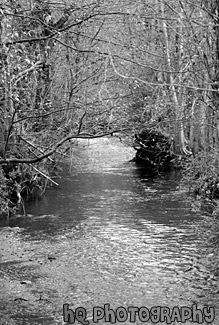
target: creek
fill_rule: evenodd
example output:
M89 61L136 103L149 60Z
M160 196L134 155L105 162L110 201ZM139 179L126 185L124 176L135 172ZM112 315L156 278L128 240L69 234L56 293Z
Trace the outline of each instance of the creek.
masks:
M217 313L219 293L218 277L214 275L206 262L205 245L196 232L196 228L202 217L201 213L193 212L185 191L181 190L179 177L172 173L151 179L140 167L129 161L134 155L132 148L124 145L117 139L106 138L101 140L81 141L71 149L72 158L68 167L63 169L57 181L60 186L49 188L39 200L25 204L27 216L12 218L7 225L1 223L0 232L0 317L2 325L57 325L65 324L63 320L63 304L68 303L71 308L84 307L88 312L87 318L92 324L92 309L96 306L102 306L109 303L111 308L134 306L145 306L149 308L153 306L190 306L195 303L200 308L207 306L215 307ZM219 324L218 313L214 324ZM98 324L107 324L102 319ZM138 319L134 324L143 324ZM132 324L127 321L123 324Z

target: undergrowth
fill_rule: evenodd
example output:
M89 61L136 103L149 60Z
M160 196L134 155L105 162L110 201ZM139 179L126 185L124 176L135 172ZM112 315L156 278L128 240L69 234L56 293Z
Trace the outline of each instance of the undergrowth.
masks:
M9 203L10 202L8 189L7 184L7 180L4 174L2 167L0 167L0 208L1 216L5 216L5 217L9 216L9 210L10 212Z
M190 157L187 161L183 173L183 180L186 181L189 187L189 191L195 195L196 199L198 199L212 204L212 206L216 206L219 199L219 162L218 158L219 153L215 150L210 152L208 151L201 151L197 153L195 157Z
M47 186L50 185L49 176L47 179L46 175L52 171L52 166L46 163L41 163L37 168L30 165L23 164L15 165L9 164L0 166L0 217L9 217L14 214L15 214L20 204L24 207L23 204L23 198L30 199L41 196L44 193Z
M202 213L203 211L203 216L199 224L196 228L198 235L205 243L206 247L206 263L216 278L219 276L219 263L218 265L219 257L219 159L219 151L215 150L210 151L200 151L195 157L191 157L186 163L183 173L183 179L189 186L190 194L194 194L196 200L192 200L192 204L195 211Z

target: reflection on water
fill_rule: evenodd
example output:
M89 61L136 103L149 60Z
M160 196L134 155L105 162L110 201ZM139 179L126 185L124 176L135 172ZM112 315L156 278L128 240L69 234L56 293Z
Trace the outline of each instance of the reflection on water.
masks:
M62 324L62 305L67 302L74 308L83 306L91 313L93 307L109 303L114 308L121 306L161 306L190 305L195 302L199 307L210 305L217 307L218 297L218 281L205 266L201 257L202 243L196 235L195 226L200 219L199 215L193 213L186 200L185 194L179 190L179 182L175 177L170 175L152 180L133 164L127 161L134 155L132 150L115 141L106 139L101 141L93 141L87 146L83 143L73 150L70 173L63 172L59 188L49 189L43 198L37 202L26 205L27 213L33 216L11 220L10 227L2 228L0 234L7 244L2 250L2 259L0 265L0 272L8 281L7 286L2 281L2 300L0 296L0 313L6 309L10 322L4 324ZM20 281L26 281L26 285L21 285ZM21 297L26 300L13 300Z

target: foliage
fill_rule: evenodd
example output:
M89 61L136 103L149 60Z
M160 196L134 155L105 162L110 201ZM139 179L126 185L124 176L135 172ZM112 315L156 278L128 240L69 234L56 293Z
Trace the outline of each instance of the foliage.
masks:
M219 200L219 165L218 154L219 154L218 150L207 151L201 151L193 157L187 160L184 172L183 170L184 179L189 185L190 191L195 194L197 198L210 202L215 205L217 205L217 200Z
M6 183L7 181L7 179L6 179L2 168L0 166L0 217L5 216L3 217L8 217L9 215L9 198L8 187Z
M17 204L22 204L22 196L25 196L27 200L40 195L44 192L46 186L49 181L39 173L37 169L33 169L31 166L25 165L17 165L11 164L9 165L4 165L0 169L0 210L2 216L8 216L15 213L17 208ZM41 164L40 168L41 172L43 170L46 173L48 173L48 166ZM51 171L51 167L49 170Z
M200 238L204 241L206 249L205 255L207 256L206 263L217 278L219 274L218 258L219 254L219 169L218 150L212 149L211 151L203 150L186 161L184 170L183 171L183 181L188 184L191 193L195 195L196 200L191 202L195 211L199 212L202 211L205 213L200 224L197 225L196 230Z

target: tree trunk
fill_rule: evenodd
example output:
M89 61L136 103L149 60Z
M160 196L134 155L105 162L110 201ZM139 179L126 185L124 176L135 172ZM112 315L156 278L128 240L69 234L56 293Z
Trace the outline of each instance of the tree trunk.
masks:
M174 84L174 80L173 73L171 72L173 68L171 62L170 49L168 35L167 27L165 19L164 3L165 2L161 1L162 24L162 25L164 37L166 53L166 57L168 69L170 71L169 76L170 84L170 88L172 95L173 101L175 105L176 110L175 111L175 150L177 154L179 154L183 153L187 154L191 153L186 149L186 143L183 126L182 119L183 108L182 102L182 100L180 104L176 87ZM179 54L179 60L181 60L181 57L183 49L183 45L181 40L180 39L181 35L180 34L178 38ZM180 24L182 23L180 18ZM180 68L180 63L178 65Z

